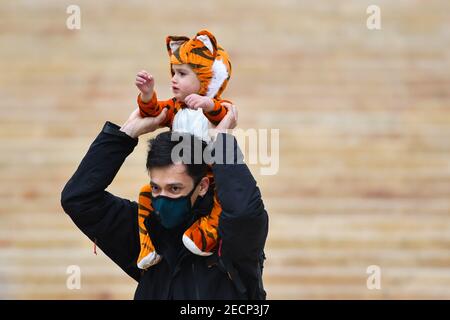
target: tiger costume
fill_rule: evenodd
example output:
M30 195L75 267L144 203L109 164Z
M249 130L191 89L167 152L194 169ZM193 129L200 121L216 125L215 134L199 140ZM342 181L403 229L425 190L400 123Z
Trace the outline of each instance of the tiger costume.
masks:
M167 110L167 116L161 124L170 128L175 131L191 133L208 142L209 140L208 131L210 124L217 125L223 118L227 112L226 108L221 105L221 102L229 102L231 101L221 99L221 94L225 89L231 76L231 64L227 52L217 44L215 37L208 30L202 30L192 39L182 36L168 36L166 39L167 50L170 58L170 70L173 77L174 73L171 65L178 64L186 64L190 66L197 76L200 83L200 89L198 94L212 98L214 102L214 109L206 113L202 110L191 110L187 108L184 102L178 101L174 98L163 101L158 101L156 91L153 92L153 96L149 102L145 103L141 100L141 95L139 94L137 100L139 107L141 116L145 117L149 116L154 117L160 114L165 107Z
M200 83L200 89L198 94L212 98L214 102L214 109L208 112L200 109L196 110L189 109L182 101L178 101L174 98L164 101L158 101L155 90L150 101L144 104L139 93L137 100L141 116L146 117L154 117L160 114L165 107L168 113L162 124L178 132L185 132L193 134L206 141L210 141L208 129L220 122L228 111L221 103L228 100L222 100L221 96L227 85L231 75L231 65L227 52L217 44L216 38L207 30L200 30L193 39L182 36L167 36L166 45L170 60L170 69L173 77L174 73L172 68L173 64L188 64L195 73ZM213 209L209 215L200 218L185 231L182 240L187 249L196 255L207 256L212 254L218 242L218 226L221 209L217 196L214 194L214 204ZM160 262L162 258L157 252L151 240L144 222L153 210L151 206L151 185L146 185L141 188L139 195L139 208L138 221L141 247L137 265L141 269L146 269ZM210 188L215 186L211 170L207 173L210 181Z

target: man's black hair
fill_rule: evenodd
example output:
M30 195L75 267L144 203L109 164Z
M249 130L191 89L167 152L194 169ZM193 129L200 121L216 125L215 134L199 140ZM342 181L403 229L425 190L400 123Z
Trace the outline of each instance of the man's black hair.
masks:
M175 164L171 157L173 148L180 143L183 143L183 147L179 154L180 160L186 167L188 175L193 179L194 185L198 183L207 173L208 166L203 159L203 152L207 145L205 142L190 134L180 133L170 131L166 131L159 134L154 138L149 140L148 143L149 149L147 157L146 166L147 170L154 168L163 168ZM181 161L182 159L186 159L188 161ZM194 155L196 151L198 155Z

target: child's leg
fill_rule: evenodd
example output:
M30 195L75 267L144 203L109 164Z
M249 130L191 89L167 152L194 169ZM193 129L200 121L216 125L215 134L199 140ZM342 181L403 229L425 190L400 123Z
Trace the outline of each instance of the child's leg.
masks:
M217 198L216 194L214 194L214 203L212 211L209 215L200 218L183 234L183 243L189 250L195 254L203 256L208 256L212 254L218 242L218 227L220 215L222 210ZM211 179L210 188L214 188L214 184L211 170L209 171L207 176Z
M160 262L161 256L157 253L146 228L144 223L145 219L150 213L152 209L150 197L151 193L151 185L146 185L140 189L139 198L138 220L140 241L141 248L139 258L138 256L137 264L140 269L146 269Z

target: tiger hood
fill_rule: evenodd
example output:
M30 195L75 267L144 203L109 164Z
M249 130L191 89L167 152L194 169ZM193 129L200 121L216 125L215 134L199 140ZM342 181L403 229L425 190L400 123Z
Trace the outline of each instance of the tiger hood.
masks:
M200 82L200 89L199 94L213 98L220 99L221 94L225 89L231 76L231 65L228 54L223 48L219 46L214 36L208 30L200 30L193 39L183 36L169 36L165 39L170 60L170 65L172 76L174 75L172 68L172 64L188 64L196 74Z

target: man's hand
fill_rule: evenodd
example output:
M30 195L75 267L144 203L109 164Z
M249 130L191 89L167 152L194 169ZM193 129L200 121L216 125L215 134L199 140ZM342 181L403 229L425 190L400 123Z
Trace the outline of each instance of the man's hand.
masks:
M162 112L156 117L142 117L140 114L139 107L133 111L128 119L125 123L119 130L124 132L128 135L133 138L137 138L141 135L154 131L159 128L160 124L165 120L167 113L167 109L164 108Z
M206 112L212 111L214 107L214 103L212 99L208 97L199 95L197 94L189 94L184 100L185 104L191 109L196 110L199 108L201 108Z
M237 108L233 105L229 103L225 102L222 102L221 105L225 107L227 109L227 113L225 116L215 128L210 130L210 136L214 142L216 138L219 133L226 133L229 129L233 129L237 126L238 116Z
M153 76L148 73L147 71L143 70L139 72L138 73L136 77L135 84L140 91L141 93L141 100L145 103L149 102L151 99L153 95L154 85L155 82Z

